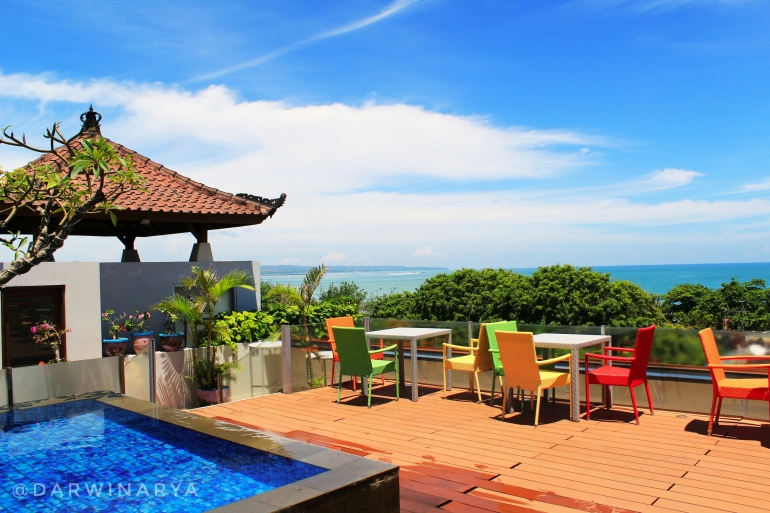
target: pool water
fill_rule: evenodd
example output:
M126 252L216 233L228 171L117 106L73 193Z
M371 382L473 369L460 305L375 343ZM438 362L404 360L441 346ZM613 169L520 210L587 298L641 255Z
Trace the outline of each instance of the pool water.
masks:
M325 469L255 449L93 400L81 400L0 414L0 511L177 512L202 512L321 473Z

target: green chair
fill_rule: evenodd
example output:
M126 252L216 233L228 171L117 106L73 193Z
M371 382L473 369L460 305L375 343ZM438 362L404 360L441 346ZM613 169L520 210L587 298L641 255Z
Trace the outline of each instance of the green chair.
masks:
M333 326L333 332L340 364L337 402L340 403L342 375L368 377L368 407L371 408L371 392L373 376L381 375L390 372L395 372L396 398L399 399L398 348L397 344L370 351L364 328L350 328ZM392 350L396 353L393 361L372 359L371 355L382 353Z
M499 349L496 336L496 332L501 331L510 332L514 332L518 331L516 321L501 321L503 322L490 323L486 324L487 335L489 342L490 352L492 356L494 367L494 372L492 382L490 401L491 406L494 401L495 379L500 379L501 390L503 387L502 378L505 376L500 358Z

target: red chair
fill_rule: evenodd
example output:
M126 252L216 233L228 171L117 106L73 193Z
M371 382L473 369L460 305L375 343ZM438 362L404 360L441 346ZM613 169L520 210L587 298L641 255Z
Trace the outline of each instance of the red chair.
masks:
M655 325L644 328L639 328L634 349L605 346L604 355L585 353L586 384L586 418L590 420L591 409L590 404L590 384L598 384L606 387L613 386L625 386L629 388L637 424L639 424L639 419L634 388L640 385L645 385L650 411L650 415L654 414L650 391L647 378L647 368L650 356L654 333ZM589 362L590 358L602 360L606 362L623 362L630 363L630 367L623 367L604 365L589 372ZM609 351L626 352L633 353L633 357L609 356Z

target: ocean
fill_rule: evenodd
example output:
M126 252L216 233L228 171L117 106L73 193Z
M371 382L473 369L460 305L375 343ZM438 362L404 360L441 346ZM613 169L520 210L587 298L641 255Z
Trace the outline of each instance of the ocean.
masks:
M632 266L595 266L594 270L610 274L613 279L631 281L651 293L663 294L678 284L701 284L711 288L717 288L734 277L741 281L747 281L754 278L760 278L770 284L770 263L728 263L723 264L636 265ZM332 271L327 273L321 285L322 290L326 288L332 283L338 284L343 281L354 282L369 294L376 295L407 290L413 291L427 279L437 274L452 272L452 269L424 269L396 268L392 270L385 270L381 267L369 272L361 267L353 271ZM275 284L280 283L298 286L304 277L300 274L268 274L263 272L262 280L271 282ZM514 271L529 276L537 268L513 268ZM272 267L267 265L262 268L267 270Z

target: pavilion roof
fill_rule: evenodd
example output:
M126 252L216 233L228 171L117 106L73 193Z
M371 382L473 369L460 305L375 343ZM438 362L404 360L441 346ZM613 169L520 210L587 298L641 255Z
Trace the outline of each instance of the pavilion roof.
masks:
M73 235L111 236L126 235L141 237L187 232L195 232L203 227L207 230L259 224L272 215L285 203L285 193L275 200L244 193L232 194L202 184L180 174L118 143L108 140L116 149L121 156L133 156L136 171L146 179L145 191L133 190L122 194L114 204L121 209L115 212L119 226L113 226L108 216L101 214L90 214L78 224ZM71 143L78 148L82 139L101 137L98 120L95 125L89 126L86 120L82 131ZM29 217L20 216L14 228L26 233L27 224L31 227L37 222ZM56 157L50 154L46 154L30 163L26 167L55 163ZM65 152L65 148L61 147L56 151Z

